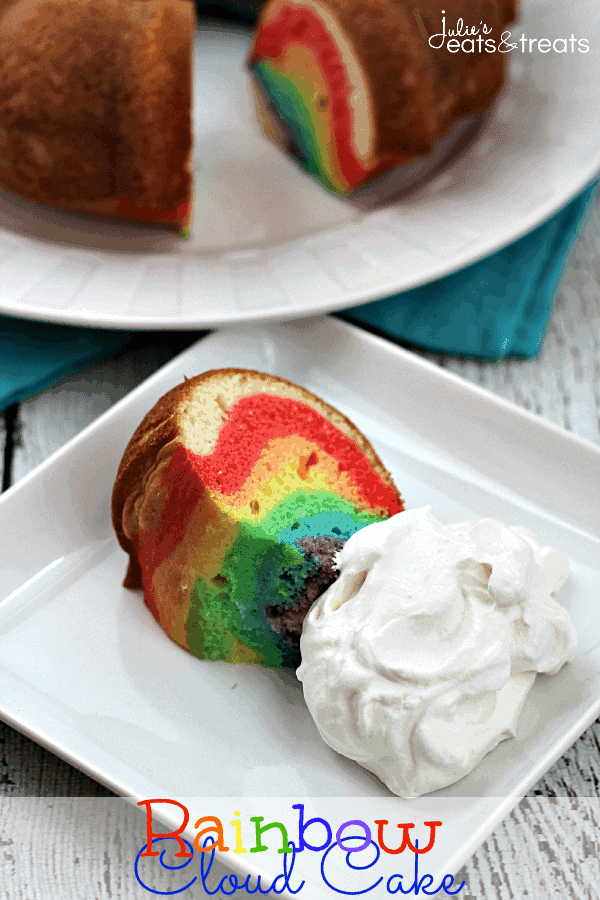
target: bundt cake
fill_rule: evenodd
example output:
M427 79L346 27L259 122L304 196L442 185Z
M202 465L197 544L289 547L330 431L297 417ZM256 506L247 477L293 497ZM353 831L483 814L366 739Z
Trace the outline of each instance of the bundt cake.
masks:
M311 604L336 577L334 554L355 531L402 511L402 501L390 477L367 440L342 414L304 389L282 379L252 371L229 369L211 371L187 381L167 393L145 417L126 448L115 482L112 507L113 522L120 544L130 557L125 586L144 589L145 602L166 633L199 658L276 666L298 665L301 623Z
M506 52L502 50L502 34L516 12L516 0L421 0L416 5L408 0L269 0L263 5L248 62L252 72L259 115L265 134L293 155L332 192L347 194L394 166L430 152L459 119L487 110L503 86ZM443 32L463 34L461 41L439 40ZM464 43L464 34L476 35L472 41Z
M0 0L0 188L31 201L94 215L135 220L180 229L188 220L191 192L191 69L195 6L184 0Z
M99 216L135 220L182 230L189 218L191 198L191 80L195 6L187 0L0 0L0 188L33 202ZM263 130L333 192L347 194L392 167L429 152L460 118L481 112L489 106L502 87L506 54L497 49L505 26L514 18L516 0L443 0L421 0L416 8L406 0L266 0L219 0L227 10L248 18L261 8L249 62ZM474 42L473 52L427 39L445 29L442 13L448 23L463 22L466 28L485 28L485 44Z

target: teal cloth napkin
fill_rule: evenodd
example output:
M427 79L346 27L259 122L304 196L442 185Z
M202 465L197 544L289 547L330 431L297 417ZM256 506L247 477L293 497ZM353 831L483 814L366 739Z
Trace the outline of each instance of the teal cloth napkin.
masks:
M343 317L400 342L441 352L490 359L512 356L530 357L537 354L551 310L553 294L561 274L567 253L591 205L596 185L592 185L549 220L524 237L489 257L431 284L343 312ZM132 333L47 324L0 316L0 410L48 387L62 378L120 351L133 339ZM147 337L149 342L160 338L155 334Z
M538 354L551 312L555 290L561 277L568 253L591 208L598 184L596 181L551 218L520 239L480 261L432 283L365 305L345 311L342 317L399 342L438 352L494 360L509 356L530 358Z
M65 377L113 355L124 348L133 336L128 332L91 329L36 322L14 318L0 316L0 410L18 401L41 391Z

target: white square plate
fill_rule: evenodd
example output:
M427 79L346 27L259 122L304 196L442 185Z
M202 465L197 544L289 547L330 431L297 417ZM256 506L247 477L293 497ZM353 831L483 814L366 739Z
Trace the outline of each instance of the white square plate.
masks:
M600 450L382 340L333 319L313 319L287 325L238 328L211 335L175 359L0 498L0 714L8 722L120 794L136 798L167 797L243 798L355 798L366 821L393 807L396 822L428 820L436 807L454 827L442 830L428 859L428 871L457 871L497 823L600 713L600 617L595 614L600 592ZM112 484L124 447L144 414L162 394L183 379L206 369L231 366L260 369L294 380L340 408L366 433L392 474L409 508L429 504L443 522L488 515L525 527L569 557L573 575L560 595L578 630L580 646L576 659L553 678L539 677L523 711L517 739L503 742L471 775L427 801L394 800L374 776L330 750L321 740L304 704L300 686L291 672L196 660L165 636L137 595L121 588L126 560L112 533L109 514ZM239 856L226 860L242 872L253 868ZM227 812L240 808L232 798ZM323 896L313 884L312 897Z

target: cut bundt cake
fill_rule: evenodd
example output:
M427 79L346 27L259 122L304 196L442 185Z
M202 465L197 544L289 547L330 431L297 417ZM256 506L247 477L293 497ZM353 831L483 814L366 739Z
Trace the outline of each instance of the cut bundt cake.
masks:
M277 666L298 665L301 622L311 604L336 577L335 554L355 531L402 511L402 501L390 477L367 440L341 413L304 389L282 379L252 371L227 369L207 372L171 390L151 410L134 433L121 462L113 492L113 522L120 544L130 557L125 586L143 588L146 604L168 635L199 658Z
M0 0L0 188L32 202L93 215L139 221L181 230L189 221L192 186L191 159L191 92L195 5L189 0ZM457 120L486 110L502 87L506 54L498 48L504 28L514 17L516 0L445 0L445 20L454 25L460 19L469 27L486 26L485 43L495 42L495 53L474 41L474 52L452 51L447 40L439 47L427 37L442 32L442 11L437 0L421 0L416 8L406 0L265 0L220 0L223 8L248 18L261 11L249 60L263 130L331 190L345 195L396 165L430 152Z
M194 5L184 0L0 0L0 188L30 201L99 216L128 219L180 229L188 220L191 192L191 69L194 28Z
M249 58L260 120L266 134L292 154L330 190L344 195L393 167L430 152L459 119L487 110L503 85L506 53L498 49L506 25L514 18L517 0L443 0L422 0L416 5L408 0L268 0L262 8ZM470 45L439 40L443 32L476 28L481 35L484 23L487 30Z

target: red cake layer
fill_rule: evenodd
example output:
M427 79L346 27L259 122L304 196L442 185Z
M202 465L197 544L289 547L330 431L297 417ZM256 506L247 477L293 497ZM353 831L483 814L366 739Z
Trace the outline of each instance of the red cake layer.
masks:
M363 452L355 443L315 410L299 401L268 394L256 394L240 399L232 409L219 434L214 452L206 456L190 455L205 485L222 494L230 495L240 490L267 442L290 434L289 422L294 421L293 433L316 443L337 461L341 470L346 471L364 499L373 509L384 508L392 515L402 509L396 493L372 468Z
M139 205L127 198L121 198L116 205L116 215L120 218L143 221L149 223L157 223L172 224L178 227L186 224L188 220L191 206L187 203L183 203L174 209L170 210L163 210Z

